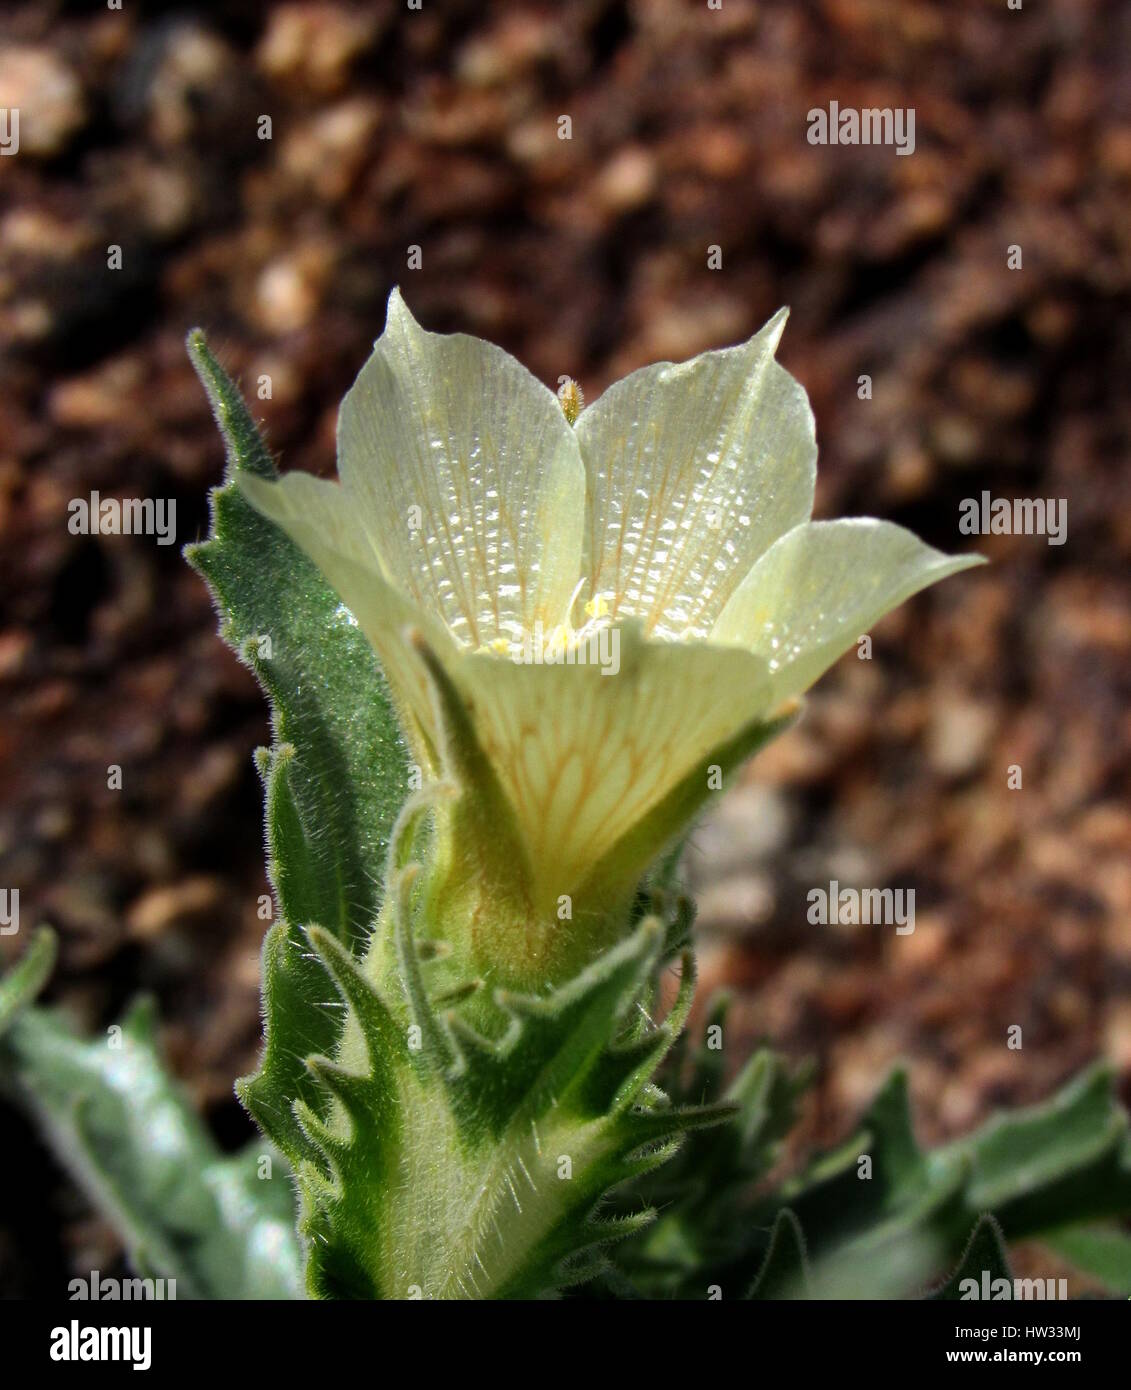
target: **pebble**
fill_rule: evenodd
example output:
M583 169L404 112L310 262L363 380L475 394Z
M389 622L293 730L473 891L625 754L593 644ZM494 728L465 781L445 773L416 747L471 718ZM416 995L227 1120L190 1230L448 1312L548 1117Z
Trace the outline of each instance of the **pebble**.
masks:
M308 325L318 309L329 268L326 254L312 244L275 258L263 268L256 281L253 308L254 320L261 329L274 335L294 332Z
M996 727L997 717L993 707L960 694L941 691L932 699L927 734L927 755L932 767L943 776L958 778L971 774L984 764Z
M376 7L371 10L327 4L284 4L272 7L266 31L256 51L255 60L260 70L275 82L298 85L309 93L324 96L335 94L346 86L354 62L370 48L388 20Z
M0 46L0 108L19 109L19 153L45 158L60 154L87 119L81 84L75 73L58 54L47 48L7 44Z
M634 146L619 151L596 176L595 198L604 211L611 214L621 214L639 208L650 200L655 190L657 181L657 167L655 157L644 149Z

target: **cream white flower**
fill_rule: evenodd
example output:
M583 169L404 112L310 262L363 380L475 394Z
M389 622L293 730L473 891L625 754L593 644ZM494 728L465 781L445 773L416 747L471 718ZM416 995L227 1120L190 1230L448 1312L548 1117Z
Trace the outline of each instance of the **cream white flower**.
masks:
M920 589L978 561L945 557L896 525L872 519L811 522L816 456L814 421L804 390L774 359L785 310L743 345L644 368L614 384L571 425L555 395L504 351L475 337L424 332L394 290L384 332L341 407L338 428L339 484L292 472L276 484L240 474L243 492L314 560L372 642L384 666L415 753L432 776L447 771L479 798L479 830L460 833L495 843L450 849L456 880L488 872L507 876L518 915L530 921L531 956L545 959L552 934L569 936L557 906L566 894L577 914L598 920L705 800L710 766L727 770L754 747L780 713L885 613ZM559 658L591 651L603 628L617 632L620 665L614 677L593 661L522 662L536 632ZM493 932L480 921L486 955Z

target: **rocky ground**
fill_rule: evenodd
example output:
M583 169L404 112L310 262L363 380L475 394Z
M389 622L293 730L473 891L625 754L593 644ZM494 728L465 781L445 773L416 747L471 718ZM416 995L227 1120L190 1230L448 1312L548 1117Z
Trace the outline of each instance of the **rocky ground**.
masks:
M0 570L5 598L0 637L3 885L20 887L22 921L52 920L64 937L54 990L90 1026L105 1026L139 987L158 994L172 1063L227 1143L247 1132L230 1086L258 1049L256 896L264 890L254 746L268 737L263 701L218 637L207 593L172 545L67 532L67 502L90 494L175 498L179 542L202 534L222 448L182 347L196 323L248 387L270 374L273 397L256 405L285 463L332 472L335 407L379 330L392 283L430 328L465 329L504 344L547 381L574 374L592 397L628 368L741 339L784 302L794 310L780 356L811 392L821 447L820 515L874 513L908 524L941 549L960 549L958 502L981 492L1068 499L1068 543L1027 536L977 538L992 564L921 597L878 627L871 661L848 656L813 695L803 723L766 752L697 837L689 867L700 898L703 977L734 988L733 1056L761 1037L820 1064L804 1137L835 1138L897 1058L907 1059L923 1138L954 1135L998 1105L1035 1099L1100 1051L1131 1080L1131 473L1128 469L1131 253L1131 11L1099 0L1053 0L1018 12L969 0L795 0L539 4L426 3L419 13L389 5L219 4L194 9L16 4L0 20L0 107L22 109L20 152L0 159ZM111 1269L117 1248L10 1115L5 1116L5 1168L24 1193L0 1242L6 1291L56 1291L68 1267ZM808 145L806 112L830 102L916 108L916 152ZM829 881L916 889L916 931L809 924L806 892ZM1023 1050L1004 1046L1008 1026L1022 1026ZM122 790L107 789L108 765L123 767Z

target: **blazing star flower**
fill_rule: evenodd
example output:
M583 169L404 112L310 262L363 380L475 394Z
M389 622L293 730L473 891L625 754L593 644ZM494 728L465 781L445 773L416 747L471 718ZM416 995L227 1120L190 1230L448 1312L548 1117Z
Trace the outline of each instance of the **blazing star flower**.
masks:
M394 290L384 332L341 407L338 426L339 484L292 472L276 484L244 473L238 481L253 505L284 529L321 569L380 656L414 752L428 775L450 777L464 793L464 813L447 850L449 911L463 901L478 961L520 957L544 979L554 960L575 963L599 944L642 872L707 799L710 771L723 775L763 740L807 688L878 619L917 591L978 561L941 555L898 526L871 518L812 523L816 454L814 421L803 387L774 360L786 310L742 345L634 371L583 410L576 390L559 399L502 349L468 335L424 332Z

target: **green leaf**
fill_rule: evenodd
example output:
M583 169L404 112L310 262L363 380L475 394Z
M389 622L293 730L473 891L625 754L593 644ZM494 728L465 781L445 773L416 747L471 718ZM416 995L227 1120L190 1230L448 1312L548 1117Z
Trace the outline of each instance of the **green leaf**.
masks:
M57 951L57 940L54 932L47 926L37 928L33 933L30 945L19 962L0 979L0 1037L4 1034L18 1016L37 996L53 969Z
M929 1278L932 1265L956 1256L966 1233L985 1212L992 1212L1006 1240L1022 1240L1066 1224L1112 1217L1131 1211L1131 1177L1127 1117L1116 1102L1110 1069L1100 1064L1087 1070L1046 1103L994 1118L972 1135L928 1153L919 1149L912 1132L904 1077L894 1073L865 1117L863 1131L839 1150L819 1157L799 1178L785 1184L778 1197L795 1211L806 1233L814 1272L827 1292L844 1280L861 1293L873 1275L889 1278L897 1269L906 1291ZM858 1183L856 1162L866 1152L873 1158L873 1180ZM872 1297L899 1291L890 1284L872 1289Z
M806 1233L813 1275L823 1297L893 1297L924 1283L949 1252L953 1230L969 1226L962 1214L962 1190L968 1163L958 1155L932 1161L918 1148L912 1129L905 1073L894 1070L866 1113L861 1131L845 1145L819 1157L798 1178L786 1182L770 1204L781 1202L794 1211Z
M968 1279L976 1280L980 1289L984 1275L991 1281L1001 1278L1009 1280L1012 1287L1012 1276L1005 1248L1004 1237L1000 1226L991 1215L983 1215L976 1224L956 1268L940 1287L928 1295L929 1300L958 1301L962 1299L962 1282Z
M893 1071L865 1114L859 1134L838 1149L820 1156L799 1178L783 1185L782 1200L791 1205L807 1232L814 1253L859 1238L869 1238L886 1223L925 1219L933 1215L953 1197L966 1169L963 1159L956 1155L930 1163L919 1148L913 1135L905 1072Z
M774 1225L764 1263L747 1296L750 1300L785 1299L797 1299L809 1296L811 1287L804 1237L799 1223L793 1213L787 1209L780 1212Z
M1113 1225L1069 1226L1047 1232L1041 1238L1042 1243L1081 1271L1094 1277L1113 1293L1131 1296L1131 1234Z
M212 529L207 541L187 549L187 557L208 581L218 605L224 637L255 672L271 702L275 751L267 767L271 871L283 914L290 922L320 925L348 943L362 942L380 907L380 891L374 871L384 863L392 826L407 794L407 756L376 656L337 596L302 552L275 526L249 507L232 480L238 469L274 478L270 457L236 389L196 331L188 339L189 354L208 393L229 451L226 484L212 493ZM288 794L273 805L276 779L285 768Z
M743 1254L756 1248L758 1259L765 1258L774 1216L761 1227L752 1213L754 1184L770 1170L779 1155L780 1145L795 1120L798 1102L808 1083L808 1070L792 1071L769 1049L759 1049L726 1088L723 1083L724 1049L702 1046L688 1059L678 1042L660 1079L675 1105L690 1106L706 1101L729 1105L735 1113L726 1123L690 1133L675 1158L650 1175L625 1189L610 1203L609 1210L627 1212L645 1206L657 1208L658 1218L649 1228L617 1248L609 1256L642 1296L701 1297L706 1284L749 1287L752 1278L742 1261ZM706 1017L705 1037L723 1036L729 1000L722 996L713 1000Z
M295 1163L312 1154L292 1109L297 1099L313 1106L322 1094L303 1063L308 1054L330 1053L341 1032L343 1013L325 971L310 948L301 929L316 924L355 950L365 941L382 907L380 880L392 827L408 790L408 758L378 661L354 620L316 568L285 534L250 507L234 481L239 470L264 478L276 477L271 457L235 386L219 366L198 330L188 338L188 352L212 404L229 453L225 485L212 493L212 527L207 542L187 548L187 557L209 583L220 614L222 634L256 674L271 703L274 746L256 759L264 778L269 873L283 919L269 930L262 955L266 1043L259 1073L240 1082L237 1092L259 1124Z
M996 1118L973 1135L946 1147L943 1154L967 1156L972 1169L965 1204L972 1213L992 1209L1011 1241L1065 1225L1095 1220L1131 1210L1131 1143L1128 1136L1128 1117L1116 1101L1113 1071L1107 1064L1096 1064L1082 1073L1047 1102Z
M34 1114L54 1152L99 1211L107 1215L126 1242L134 1266L147 1276L175 1279L177 1298L300 1298L302 1257L294 1232L294 1202L290 1174L283 1158L262 1140L231 1156L222 1155L195 1111L168 1074L156 1046L152 1005L142 1000L106 1038L87 1041L75 1036L60 1013L33 1009L22 1014L4 1038L2 1070L23 1104Z
M932 1265L956 1256L967 1231L985 1212L992 1211L1006 1240L1024 1240L1065 1224L1112 1217L1131 1211L1131 1175L1127 1117L1116 1102L1110 1069L1100 1064L1087 1070L1046 1103L995 1118L969 1136L930 1152L921 1151L912 1133L904 1076L894 1072L865 1118L862 1131L839 1150L818 1157L800 1177L785 1184L776 1198L794 1209L806 1233L815 1276L827 1291L844 1280L861 1293L873 1275L889 1278L897 1270L906 1290L929 1279ZM872 1157L873 1178L865 1183L857 1179L857 1162L865 1152ZM898 1290L890 1284L870 1290L875 1297Z
M754 1193L792 1120L797 1092L772 1053L757 1053L726 1093L739 1106L736 1115L713 1131L692 1138L668 1168L625 1190L614 1210L645 1201L661 1210L651 1228L609 1252L604 1287L627 1281L637 1295L699 1297L708 1284L750 1286L766 1263L771 1233L786 1210L804 1233L810 1281L818 1297L900 1297L927 1286L960 1257L982 1215L992 1208L1004 1240L1040 1239L1120 1291L1131 1270L1131 1239L1113 1228L1084 1228L1080 1224L1131 1214L1127 1117L1117 1103L1109 1068L1093 1066L1044 1104L995 1118L970 1136L932 1151L923 1151L914 1138L905 1074L897 1070L890 1075L853 1135L772 1188ZM701 1052L686 1081L699 1098L719 1095L722 1054ZM674 1079L661 1077L676 1099L688 1095ZM723 1012L716 1009L707 1026L722 1026Z

